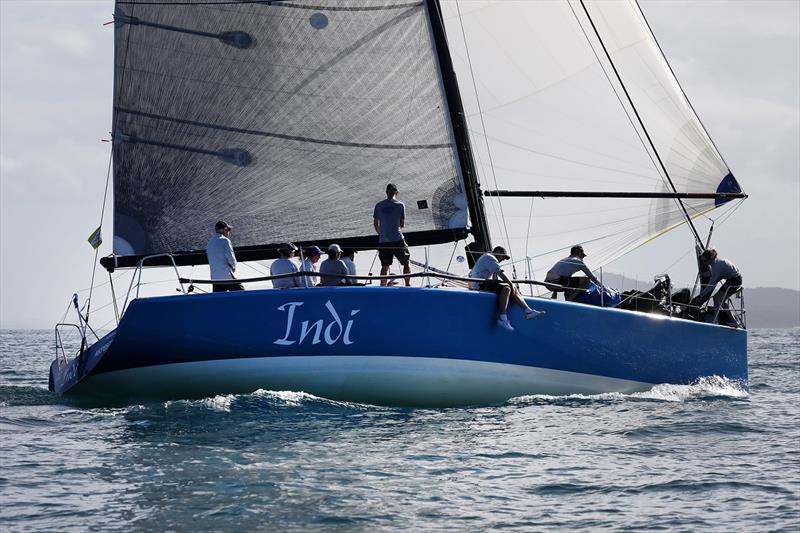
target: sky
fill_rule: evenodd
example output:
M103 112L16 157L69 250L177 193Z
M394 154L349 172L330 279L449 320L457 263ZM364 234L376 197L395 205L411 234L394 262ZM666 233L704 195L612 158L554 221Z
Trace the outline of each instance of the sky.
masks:
M60 319L72 293L90 285L94 253L85 240L99 222L110 149L109 139L112 87L113 27L102 25L112 19L112 1L33 1L0 0L0 226L0 328L49 328ZM800 289L800 52L800 1L643 0L640 4L680 81L720 150L750 197L715 235L715 246L742 269L746 286L775 286ZM612 267L617 272L652 274L655 268L639 250ZM664 238L665 246L685 245L687 235L677 232ZM103 255L109 252L111 212L109 207L105 220ZM99 279L108 280L104 271L98 270Z

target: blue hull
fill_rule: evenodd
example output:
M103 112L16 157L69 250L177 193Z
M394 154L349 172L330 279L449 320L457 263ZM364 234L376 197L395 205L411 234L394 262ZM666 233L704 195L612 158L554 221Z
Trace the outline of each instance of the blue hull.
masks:
M139 299L131 303L117 329L87 350L83 363L55 361L51 368L52 387L56 392L131 398L174 398L254 391L258 389L292 389L341 400L391 404L450 405L489 403L525 394L563 394L645 390L657 383L689 384L704 376L721 376L747 384L746 332L721 326L552 300L530 299L531 306L548 312L542 319L526 321L517 307L508 314L516 330L510 333L495 325L495 295L470 291L412 288L345 287L238 292Z

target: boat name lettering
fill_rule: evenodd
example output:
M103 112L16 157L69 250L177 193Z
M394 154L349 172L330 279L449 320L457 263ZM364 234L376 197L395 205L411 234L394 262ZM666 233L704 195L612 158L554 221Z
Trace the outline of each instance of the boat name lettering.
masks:
M276 308L286 313L286 324L285 333L283 337L274 341L274 344L285 345L302 344L306 339L311 338L311 344L316 345L323 341L328 345L333 345L341 339L345 345L353 345L350 335L354 320L350 319L343 325L342 321L330 299L324 303L333 320L326 325L324 318L312 322L308 320L300 322L297 328L295 318L295 310L305 302L288 302ZM360 309L350 310L350 317L353 317L360 312Z

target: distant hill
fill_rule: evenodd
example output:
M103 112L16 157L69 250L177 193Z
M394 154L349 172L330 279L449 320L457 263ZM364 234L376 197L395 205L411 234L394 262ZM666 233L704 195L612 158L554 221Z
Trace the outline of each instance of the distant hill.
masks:
M773 287L759 287L755 288L746 288L744 294L748 328L787 328L800 326L800 291Z
M773 287L745 287L744 294L748 328L783 328L800 327L800 291L789 289ZM639 281L638 283L631 278L605 272L603 282L611 287L617 288L646 290L652 287L652 283Z

